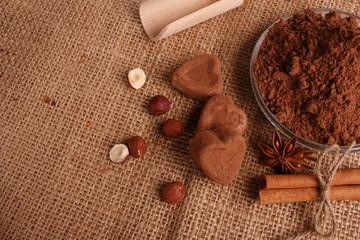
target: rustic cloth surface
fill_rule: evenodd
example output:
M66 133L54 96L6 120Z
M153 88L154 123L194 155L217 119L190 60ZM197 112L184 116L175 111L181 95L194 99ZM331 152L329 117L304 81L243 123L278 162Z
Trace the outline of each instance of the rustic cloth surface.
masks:
M0 5L0 234L0 239L283 239L307 228L314 213L313 203L260 205L258 199L258 175L265 173L273 173L272 169L261 167L258 163L262 155L256 145L256 141L271 142L273 129L260 110L253 96L249 78L249 62L254 45L263 31L278 18L292 12L309 7L336 8L360 15L359 0L300 1L276 0L248 0L240 7L159 42L153 43L147 37L142 27L138 12L138 1L130 0L42 0L1 0ZM185 61L197 55L205 53L215 54L221 59L224 79L224 94L230 96L239 107L243 108L249 119L249 126L245 136L248 146L243 164L237 177L229 187L220 186L207 178L188 154L188 140L193 137L203 103L185 97L170 85L170 74ZM360 201L333 201L338 226L336 235L340 239L360 239ZM134 135L141 135L148 142L148 153L141 159L129 159L124 165L110 162L108 154L113 144L124 142ZM182 181L187 188L187 197L180 205L166 205L160 198L161 185L170 181ZM150 98L158 94L166 95L172 103L171 109L166 115L155 117L149 114L146 106ZM168 139L160 133L161 123L168 118L177 118L185 123L184 134L178 139ZM149 78L141 90L133 90L127 82L127 72L136 67L143 68ZM360 154L351 154L343 168L359 166ZM331 161L333 156L328 154L327 160Z

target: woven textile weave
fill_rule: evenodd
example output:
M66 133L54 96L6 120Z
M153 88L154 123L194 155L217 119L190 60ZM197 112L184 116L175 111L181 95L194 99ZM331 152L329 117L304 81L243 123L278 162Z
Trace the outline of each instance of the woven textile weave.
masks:
M246 0L242 6L156 43L150 41L143 30L138 12L138 0L1 0L0 5L0 239L284 239L308 227L313 213L313 203L260 205L258 199L258 175L265 173L273 173L272 169L261 167L258 163L262 155L255 142L270 142L274 130L260 110L252 93L249 74L250 57L254 46L261 33L275 20L289 13L310 7L322 7L339 9L360 15L359 0L315 0L311 1L281 0ZM185 97L171 86L170 79L172 72L188 59L204 53L216 54L221 61L225 93L248 115L249 125L245 136L248 146L240 172L230 186L224 187L209 180L190 157L188 151L188 140L193 138L203 103ZM333 201L339 225L337 235L339 239L360 239L360 201ZM133 135L141 135L148 144L148 153L140 159L129 159L124 165L110 162L108 155L113 144L125 142ZM160 198L161 185L171 181L182 181L187 188L187 196L179 205L167 205ZM172 103L171 110L166 114L155 118L147 112L147 102L156 94L166 95ZM160 130L162 122L168 118L176 118L184 122L184 134L178 139L170 139L163 136ZM127 80L127 71L140 66L147 75L147 83L139 90L132 89ZM360 154L352 154L346 161L345 167L355 167L360 165Z

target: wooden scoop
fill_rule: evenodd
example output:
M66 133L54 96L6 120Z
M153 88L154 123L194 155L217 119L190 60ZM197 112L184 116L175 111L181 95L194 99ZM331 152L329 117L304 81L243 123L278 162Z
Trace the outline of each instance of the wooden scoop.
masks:
M243 0L143 0L140 4L140 17L145 31L150 39L154 41L157 41L179 32L202 22L228 11L242 5Z

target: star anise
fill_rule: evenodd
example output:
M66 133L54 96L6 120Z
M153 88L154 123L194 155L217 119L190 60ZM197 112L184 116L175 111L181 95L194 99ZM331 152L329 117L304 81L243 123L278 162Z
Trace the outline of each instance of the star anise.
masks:
M285 145L278 131L274 128L273 147L267 144L261 143L257 143L265 155L269 157L269 158L262 161L260 165L264 166L273 167L281 167L282 173L293 173L293 170L310 169L312 168L304 160L306 157L310 160L315 161L316 159L308 157L315 152L304 148L296 148L297 136L295 136L289 141Z

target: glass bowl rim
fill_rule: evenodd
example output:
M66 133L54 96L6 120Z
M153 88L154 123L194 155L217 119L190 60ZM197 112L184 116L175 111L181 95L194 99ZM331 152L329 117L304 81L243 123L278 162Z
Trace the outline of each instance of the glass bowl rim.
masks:
M253 66L257 57L260 47L268 32L271 27L272 27L282 19L286 21L290 18L296 13L301 12L305 12L305 10L301 10L296 12L289 14L277 20L273 23L262 33L257 42L254 48L251 56L250 65L250 77L252 89L256 100L261 110L266 117L274 127L280 131L283 135L289 139L296 135L293 131L288 128L279 121L275 117L268 108L263 100L260 92L257 85L253 70ZM326 145L314 142L306 139L300 136L298 136L297 144L316 151L323 151L331 145ZM344 11L336 9L324 8L312 8L310 9L316 12L327 12L334 11L345 15L354 17L360 21L360 17L351 13ZM360 152L360 145L358 144L352 147L350 151L353 152ZM348 146L340 146L340 151L343 152L347 150ZM329 152L334 152L334 150Z

